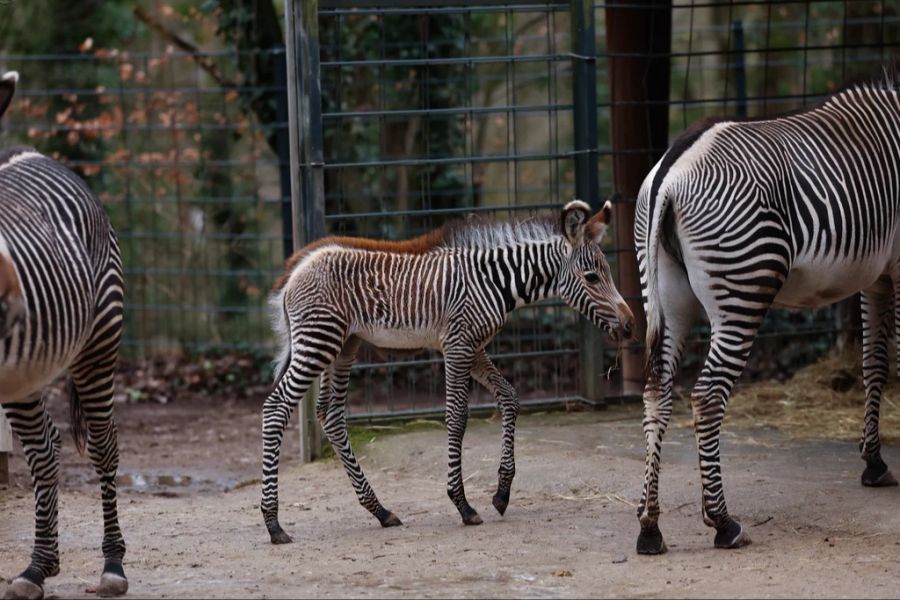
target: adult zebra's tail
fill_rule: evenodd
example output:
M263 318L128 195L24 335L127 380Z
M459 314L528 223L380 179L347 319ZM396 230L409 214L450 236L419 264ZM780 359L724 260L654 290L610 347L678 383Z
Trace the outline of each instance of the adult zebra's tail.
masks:
M88 431L85 413L80 401L74 381L70 379L69 384L70 420L70 425L73 438L77 450L80 455L84 455L86 447L86 443Z
M659 293L658 270L659 246L663 231L663 223L669 201L668 195L664 190L660 192L660 186L654 182L649 191L648 206L648 218L646 238L646 305L645 309L647 322L646 341L647 362L648 366L652 367L662 345L665 319L662 300Z

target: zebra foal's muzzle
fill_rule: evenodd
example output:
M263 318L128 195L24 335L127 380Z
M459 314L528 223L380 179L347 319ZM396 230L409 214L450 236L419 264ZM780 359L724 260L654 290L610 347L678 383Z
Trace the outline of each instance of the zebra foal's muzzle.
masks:
M627 304L623 301L617 306L616 313L616 323L609 326L609 336L616 342L628 342L633 340L634 336L634 316Z

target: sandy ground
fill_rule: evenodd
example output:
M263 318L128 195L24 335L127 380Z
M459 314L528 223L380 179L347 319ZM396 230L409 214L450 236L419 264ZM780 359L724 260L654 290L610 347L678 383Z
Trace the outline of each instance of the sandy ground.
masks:
M900 488L868 490L858 484L863 465L852 442L794 441L766 427L735 430L724 435L724 470L731 512L749 528L754 544L736 551L713 550L713 532L701 523L699 501L699 479L692 432L683 425L670 430L663 456L661 527L671 551L659 557L637 556L634 550L638 525L634 514L643 472L643 446L638 406L595 412L522 416L517 439L518 473L509 510L502 518L491 507L499 449L499 421L473 420L465 442L464 471L469 499L486 521L480 527L464 527L445 494L445 437L442 429L386 436L381 429L357 452L382 502L405 522L403 527L384 530L360 507L337 460L301 465L290 459L282 465L281 522L296 541L288 546L270 546L258 509L259 416L255 405L247 403L220 406L126 405L120 407L123 484L119 509L128 547L125 567L131 584L130 597L725 597L886 597L900 595ZM47 596L84 597L96 583L101 565L99 501L88 464L74 455L67 437L60 514L62 573L46 583ZM32 500L25 464L18 455L12 459L13 485L0 491L0 577L14 576L26 563L32 536ZM886 461L900 472L900 449L888 447ZM296 453L296 433L289 433L288 457Z

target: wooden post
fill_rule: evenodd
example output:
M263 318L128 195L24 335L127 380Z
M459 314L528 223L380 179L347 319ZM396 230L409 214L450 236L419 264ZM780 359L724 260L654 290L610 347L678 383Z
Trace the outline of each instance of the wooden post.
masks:
M0 410L0 484L9 484L9 475L8 458L13 449L13 444L12 431L8 422Z
M634 250L633 230L635 201L642 181L667 148L668 128L668 107L670 72L671 30L671 0L629 0L629 2L608 5L606 9L606 28L609 56L609 81L611 101L611 138L614 186L623 199L615 208L615 226L617 246L621 249L618 259L619 288L637 318L639 340L643 339L645 328L638 267ZM644 358L641 350L631 349L622 353L623 393L640 393L643 384Z
M291 172L292 230L295 250L324 235L324 156L322 130L318 32L318 0L286 0L285 11L289 133ZM315 414L315 400L320 388L316 379L299 407L300 460L309 463L321 454L323 436Z

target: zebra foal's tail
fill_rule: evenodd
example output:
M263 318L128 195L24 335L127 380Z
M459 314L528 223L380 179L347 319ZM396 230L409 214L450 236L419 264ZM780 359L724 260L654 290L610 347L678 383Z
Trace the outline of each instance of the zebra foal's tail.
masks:
M269 315L272 326L278 337L279 348L277 357L274 362L274 373L275 377L274 381L276 386L285 373L290 362L291 351L291 343L290 328L286 308L284 304L284 287L273 290L269 298Z

